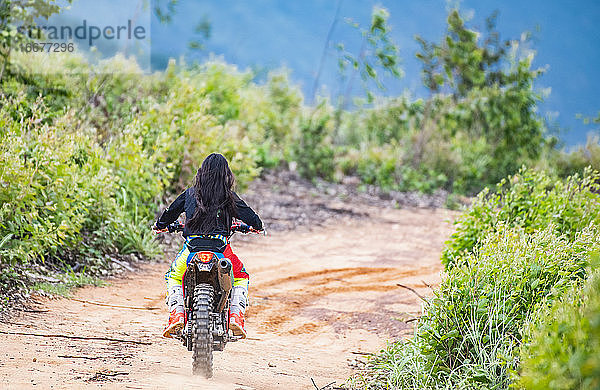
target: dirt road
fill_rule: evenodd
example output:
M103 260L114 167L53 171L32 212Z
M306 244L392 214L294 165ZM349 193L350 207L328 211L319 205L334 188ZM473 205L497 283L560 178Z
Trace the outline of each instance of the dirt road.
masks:
M457 214L444 210L364 210L369 218L341 220L329 228L276 233L266 237L250 237L233 244L251 276L251 303L247 317L248 340L228 344L224 352L215 352L214 378L209 381L191 376L191 354L176 342L159 337L167 315L164 299L164 273L167 263L148 265L141 270L109 282L109 286L84 288L74 292L71 299L43 300L38 312L21 312L9 323L0 323L0 388L122 388L277 389L314 389L311 378L321 387L335 381L339 386L352 372L349 362L365 353L378 351L387 341L410 335L412 325L401 321L417 316L422 306L414 293L395 285L399 283L413 288L422 294L431 293L425 284L436 285L440 279L439 251L452 230L449 221ZM140 341L145 344L105 340L88 340L26 335L14 333L95 337ZM86 303L81 301L132 307L122 308Z

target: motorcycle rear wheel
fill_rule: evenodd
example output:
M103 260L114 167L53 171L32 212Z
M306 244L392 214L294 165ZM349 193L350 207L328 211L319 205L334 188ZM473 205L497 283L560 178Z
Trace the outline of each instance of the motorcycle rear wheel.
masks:
M208 284L200 284L195 287L194 294L192 333L192 343L193 357L192 370L194 375L202 375L209 379L213 374L213 338L210 315L212 311L214 296L214 290L212 286Z

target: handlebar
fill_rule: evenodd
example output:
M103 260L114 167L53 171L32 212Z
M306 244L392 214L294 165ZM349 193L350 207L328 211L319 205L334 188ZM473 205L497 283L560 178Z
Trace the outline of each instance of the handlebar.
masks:
M251 226L244 223L240 221L235 221L232 223L231 230L232 234L236 232L239 232L245 234L251 233L260 234L265 234L266 236L266 230L264 229L261 231L256 229Z
M167 226L167 230L169 233L182 232L184 229L184 225L178 221L175 222Z
M239 232L245 234L251 233L258 234L262 234L267 235L266 228L261 231L256 229L251 226L244 223L240 221L233 221L231 228L231 235L236 232ZM177 221L167 226L166 231L155 231L158 233L162 233L166 232L170 233L183 232L185 225Z

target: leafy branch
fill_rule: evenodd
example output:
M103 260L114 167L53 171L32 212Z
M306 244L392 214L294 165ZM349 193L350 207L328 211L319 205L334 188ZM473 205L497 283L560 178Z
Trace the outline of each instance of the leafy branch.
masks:
M361 28L359 24L350 20L346 20L350 25L360 31L362 39L360 50L356 55L348 51L342 43L337 45L338 55L338 71L345 84L344 92L340 99L338 109L342 110L346 108L352 94L354 81L358 74L361 79L363 89L370 103L375 99L368 83L373 81L379 91L385 91L386 89L381 79L381 75L378 71L398 79L404 76L400 65L399 48L389 35L391 30L388 24L389 12L384 8L374 6L371 17L371 23L368 29Z

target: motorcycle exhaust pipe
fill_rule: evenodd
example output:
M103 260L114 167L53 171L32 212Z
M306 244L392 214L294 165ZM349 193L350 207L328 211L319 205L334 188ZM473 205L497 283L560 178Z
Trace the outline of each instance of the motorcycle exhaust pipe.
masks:
M218 263L218 281L220 286L224 291L219 302L217 306L217 312L221 312L224 308L232 288L233 284L232 276L231 272L232 268L232 262L227 258L221 258Z
M233 282L231 274L232 264L230 260L226 258L221 258L218 263L218 275L219 283L222 289L229 292L232 288Z

